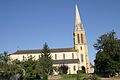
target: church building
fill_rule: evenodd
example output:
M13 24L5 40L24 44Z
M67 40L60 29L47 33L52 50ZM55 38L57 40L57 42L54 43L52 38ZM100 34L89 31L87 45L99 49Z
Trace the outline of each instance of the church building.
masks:
M58 48L50 49L52 60L53 58L53 66L58 67L64 64L64 65L68 66L68 74L76 74L77 72L77 70L82 70L86 73L90 73L90 64L89 60L88 49L86 40L86 36L84 27L82 22L81 19L79 11L77 4L76 3L75 12L75 22L73 35L74 43L74 47L70 48ZM11 60L16 60L16 59L21 61L28 58L28 56L32 56L35 57L36 61L38 59L41 54L41 49L35 49L33 50L18 50L14 53L11 54L10 57ZM54 73L57 74L57 72Z

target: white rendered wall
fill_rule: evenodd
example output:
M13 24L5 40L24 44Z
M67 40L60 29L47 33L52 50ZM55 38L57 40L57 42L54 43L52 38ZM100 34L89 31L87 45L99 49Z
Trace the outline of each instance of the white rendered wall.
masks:
M56 60L60 60L71 59L78 59L77 52L60 52L58 53L51 53L52 59L55 60L55 55L56 54L57 55L57 59ZM30 53L28 54L14 54L10 55L10 59L13 60L17 60L15 59L22 61L23 59L23 55L27 60L28 58L28 56L30 56L34 57L35 61L36 60L39 58L40 54L41 53L35 53L37 54L33 53L34 54ZM68 74L76 74L78 69L79 69L79 64L77 63L74 63L70 64L66 64L64 65L68 66ZM53 66L60 66L63 64L53 64ZM63 54L65 54L65 59L63 59ZM74 53L74 58L72 56ZM55 72L53 72L56 74L59 74ZM75 69L74 71L74 67L75 65Z
M67 66L68 66L68 73L66 74L77 74L77 70L79 70L79 64L75 63L71 63L73 64L63 64ZM57 67L62 66L59 64L55 64L52 66ZM59 73L54 71L55 75L59 75L57 74ZM74 69L75 66L75 71Z
M73 59L78 59L77 52L57 52L59 53L51 53L51 56L54 61L55 59L55 54L57 55L57 59L55 60L63 60L63 54L65 54L65 59ZM41 53L32 53L34 54L30 53L28 54L14 54L10 55L10 59L14 60L17 59L21 61L23 60L23 55L26 59L30 56L34 57L34 58L36 61L39 57ZM74 58L72 56L72 54L74 54Z
M63 54L65 54L65 59L73 59L78 59L77 54L77 52L58 52L60 53L51 53L53 61L54 60L63 60L64 58L63 59ZM55 54L57 55L57 59L55 59ZM74 58L72 56L72 54L74 54Z

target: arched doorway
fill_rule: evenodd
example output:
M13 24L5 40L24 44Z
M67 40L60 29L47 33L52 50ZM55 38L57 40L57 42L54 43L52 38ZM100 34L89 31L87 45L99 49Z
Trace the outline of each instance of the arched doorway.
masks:
M87 72L86 71L84 66L82 66L83 73Z

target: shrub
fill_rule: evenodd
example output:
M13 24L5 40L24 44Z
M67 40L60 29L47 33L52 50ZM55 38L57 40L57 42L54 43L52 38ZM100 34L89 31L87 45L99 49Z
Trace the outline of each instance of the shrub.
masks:
M61 65L59 68L59 74L67 74L68 68L69 67L65 65Z
M77 74L80 74L84 72L83 70L79 70L78 69Z

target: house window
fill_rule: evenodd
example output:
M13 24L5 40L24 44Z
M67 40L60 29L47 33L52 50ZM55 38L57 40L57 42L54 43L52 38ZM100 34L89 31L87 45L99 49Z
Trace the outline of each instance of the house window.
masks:
M81 43L84 43L83 36L83 34L81 34Z
M57 54L55 54L55 60L57 60Z
M23 56L23 62L25 60L25 56Z
M63 59L65 59L65 54L63 54Z
M82 53L81 56L81 61L84 62L83 55Z
M80 48L82 51L82 46Z
M71 70L69 66L68 68L69 72L69 74L71 74Z
M73 70L76 71L76 66L73 66Z
M78 41L78 45L80 42L80 38L78 33L77 35Z
M74 59L74 53L72 53L72 59Z

